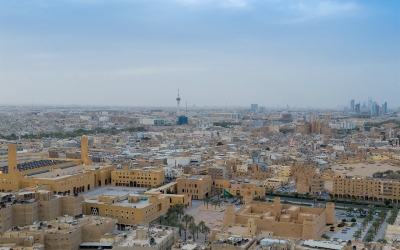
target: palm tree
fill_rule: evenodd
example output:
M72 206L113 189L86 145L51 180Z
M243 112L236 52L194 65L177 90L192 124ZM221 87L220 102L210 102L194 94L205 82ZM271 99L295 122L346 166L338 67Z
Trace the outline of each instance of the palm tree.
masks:
M187 239L186 235L186 231L190 228L188 227L194 220L193 216L189 215L190 214L185 214L182 218L181 220L186 224L184 224L185 226L185 240Z
M199 227L200 232L203 232L203 230L206 225L204 221L200 221L198 224L198 229Z
M193 222L191 222L189 226L190 233L193 235L193 241L195 241L195 235L198 231L198 229L197 225Z
M180 218L184 215L186 206L184 205L186 204L181 203L180 204L176 204L178 214Z
M378 221L374 221L376 222L372 222L374 223L372 224L375 230L375 235L377 233L378 229L381 225L382 224Z
M176 213L174 213L168 216L166 221L168 222L165 224L171 226L176 227L178 222L178 214Z
M354 237L356 241L358 241L362 234L361 230L360 229L356 231L355 231L353 235L353 237Z
M215 205L215 211L216 209L216 208L219 202L218 200L212 200L211 204L212 202L212 205Z
M207 205L207 210L208 208L208 206L210 202L211 201L213 200L208 197L207 196L205 201Z
M368 224L368 220L364 220L362 223L363 230L365 230L365 229Z
M371 206L368 210L368 212L371 216L372 215L375 213L375 209L372 207Z
M207 241L207 236L211 231L209 227L208 226L204 226L202 233L205 235L205 241Z
M344 208L346 206L346 202L347 196L343 196L343 198Z
M184 225L183 224L179 222L177 225L177 226L179 229L179 235L182 236L181 233L181 231L184 229Z

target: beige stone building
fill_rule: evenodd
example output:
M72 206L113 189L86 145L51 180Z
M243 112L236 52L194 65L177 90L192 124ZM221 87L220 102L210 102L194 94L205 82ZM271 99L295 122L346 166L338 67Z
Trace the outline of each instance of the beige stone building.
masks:
M115 186L141 187L154 187L166 184L165 183L165 173L163 167L152 167L134 168L130 168L125 166L120 169L113 170L111 173L112 185Z
M335 211L333 203L327 203L326 209L314 208L290 205L281 205L279 197L276 197L273 204L264 202L254 202L245 205L235 213L234 205L230 204L226 206L223 221L224 231L230 231L229 227L233 225L246 225L250 219L254 220L255 226L254 224L255 231L270 231L272 236L279 237L297 238L308 239L319 239L321 235L325 232L327 224L332 224L336 223Z
M400 182L397 180L392 180L372 178L363 176L353 176L355 177L337 178L333 178L333 189L332 194L336 197L342 198L344 196L348 198L353 197L357 199L378 201L382 201L385 199L395 203L398 203L400 199Z
M0 191L11 191L27 188L36 187L42 185L47 186L47 189L59 194L67 194L71 195L89 190L99 186L111 184L111 171L116 168L112 166L93 166L91 161L87 154L88 150L87 137L82 137L81 148L82 159L48 159L37 162L18 164L17 159L17 154L16 145L8 145L8 163L7 172L0 173Z
M37 249L38 246L43 246L47 250L79 249L82 242L100 242L102 235L112 232L115 228L116 220L114 219L98 217L82 217L78 218L67 216L61 216L63 217L58 217L54 220L33 224L29 224L18 227L18 230L10 230L4 233L0 238L0 246L10 246L14 249L31 249Z
M278 177L283 178L287 178L291 176L291 166L279 166L278 169Z
M246 194L251 196L251 199L256 196L261 197L265 196L266 192L266 188L262 186L256 185L258 184L248 183L241 183L239 184L231 184L230 187L226 189L227 191L233 195L240 195L244 197L246 196Z
M211 177L208 175L184 175L182 176L176 180L177 184L177 193L180 194L186 194L190 196L191 196L191 198L196 200L205 198L206 197L211 196L211 192L212 182Z
M280 188L288 183L287 178L269 178L262 182L263 188L264 186L266 190L276 190Z
M139 188L107 187L100 188L83 194L84 199L82 203L83 208L82 213L86 215L91 215L109 217L118 220L118 226L121 230L139 223L146 223L154 221L161 215L165 214L170 207L176 204L183 204L187 207L191 206L191 196L184 194L172 194L176 193L177 185L176 183L171 183L162 187L149 190L144 192Z
M0 235L13 227L33 224L36 221L46 221L53 220L57 217L62 215L77 216L82 214L82 197L78 196L55 196L52 191L37 191L35 192L23 192L16 194L15 199L10 196L6 196L7 203L3 203L0 208Z
M207 168L207 174L210 175L212 180L222 179L226 179L226 167L220 166L212 166Z
M142 249L151 250L168 250L178 241L179 237L179 230L176 228L165 226L154 226L150 228L147 226L138 225L135 229L132 229L125 233L123 235L121 238L119 237L114 240L114 244L112 249L121 250L144 250Z

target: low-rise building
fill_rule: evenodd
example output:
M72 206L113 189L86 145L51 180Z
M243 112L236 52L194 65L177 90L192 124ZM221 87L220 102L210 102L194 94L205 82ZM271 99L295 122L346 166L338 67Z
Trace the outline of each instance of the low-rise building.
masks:
M184 175L182 176L176 180L177 184L177 193L180 194L185 194L190 195L192 199L202 199L211 195L211 191L212 183L211 177L208 175Z
M122 169L116 169L111 172L112 184L114 186L140 187L154 187L166 184L165 183L165 170L161 167L151 167L135 168L131 168L127 166L123 166Z

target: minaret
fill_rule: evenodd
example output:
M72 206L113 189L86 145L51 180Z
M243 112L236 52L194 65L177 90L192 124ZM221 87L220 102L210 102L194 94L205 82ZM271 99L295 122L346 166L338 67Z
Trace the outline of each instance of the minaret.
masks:
M176 98L177 104L177 114L179 118L180 115L180 101L181 99L179 95L179 88L178 91L178 97Z

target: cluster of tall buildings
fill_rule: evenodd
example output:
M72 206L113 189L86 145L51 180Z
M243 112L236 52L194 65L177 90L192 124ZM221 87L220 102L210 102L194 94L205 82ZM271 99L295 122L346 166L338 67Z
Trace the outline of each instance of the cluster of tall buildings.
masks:
M387 106L387 102L385 102L381 105L379 105L376 101L372 101L372 97L368 97L368 103L364 102L362 106L360 102L356 104L354 99L353 98L350 102L350 107L349 111L352 112L359 114L364 113L368 113L372 116L378 116L387 114L388 112Z

